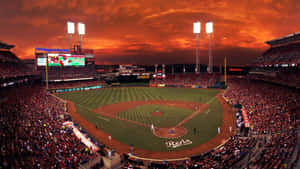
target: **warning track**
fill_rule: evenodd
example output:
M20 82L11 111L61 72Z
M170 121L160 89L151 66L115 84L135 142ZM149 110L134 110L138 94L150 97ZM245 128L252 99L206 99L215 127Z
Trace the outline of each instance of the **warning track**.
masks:
M233 126L233 132L235 129L235 121L234 114L231 108L222 97L220 92L216 97L220 102L222 106L223 114L222 126L221 128L222 132L216 136L205 143L189 149L183 150L166 152L145 150L136 148L134 151L135 155L141 157L145 160L149 159L153 160L156 159L160 160L165 159L172 159L183 158L192 156L197 155L201 153L209 151L214 148L221 144L229 137L235 133L229 133L228 128L229 126ZM68 110L74 121L79 124L100 142L109 145L115 149L119 152L128 153L130 152L130 146L122 143L120 141L113 139L110 142L108 139L108 134L99 129L93 124L78 114L76 111L74 103L68 100ZM153 104L161 104L165 105L182 107L192 109L190 110L195 110L195 105L191 104L186 104L186 102L176 101L158 101L138 101L127 104L130 102L122 103L118 103L118 106L108 107L113 105L107 105L94 110L96 112L111 118L115 118L118 112L132 108L142 103L147 104L150 102ZM199 106L203 106L204 104L194 103ZM195 117L194 116L195 111L191 116ZM149 125L144 127L150 127Z

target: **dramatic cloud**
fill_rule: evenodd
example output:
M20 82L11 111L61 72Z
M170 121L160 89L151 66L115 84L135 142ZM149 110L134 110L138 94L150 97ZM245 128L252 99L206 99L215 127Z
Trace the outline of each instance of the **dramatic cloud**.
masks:
M66 22L70 20L76 22L80 21L86 23L86 34L83 39L83 47L95 49L96 63L145 63L149 64L158 63L192 63L195 59L196 38L192 31L192 23L197 20L201 21L200 49L201 63L208 63L208 36L205 32L205 22L214 21L214 32L212 36L214 62L219 65L225 56L229 57L229 62L240 65L248 63L268 48L265 41L299 31L300 25L299 19L300 15L300 5L297 0L249 0L245 1L235 0L191 0L187 1L177 0L59 0L10 0L0 2L0 19L1 23L0 40L9 43L16 44L14 51L20 58L34 58L34 47L68 48L69 40L66 31ZM74 43L78 43L80 37L74 36Z

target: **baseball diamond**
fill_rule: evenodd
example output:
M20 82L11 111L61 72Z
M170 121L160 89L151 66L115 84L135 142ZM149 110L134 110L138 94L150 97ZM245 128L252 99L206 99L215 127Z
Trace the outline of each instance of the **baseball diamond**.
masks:
M46 168L81 169L268 169L300 169L300 35L299 26L300 6L299 0L280 1L270 0L228 1L194 0L190 1L174 0L149 0L145 1L127 0L118 1L112 0L3 0L1 4L0 61L0 169Z
M214 89L196 89L174 88L127 87L129 88L110 88L80 92L74 92L58 94L58 96L69 101L69 110L73 118L77 122L97 139L118 151L126 152L130 152L130 145L134 145L134 154L146 158L179 158L198 154L207 151L216 147L226 140L229 136L235 134L225 130L231 126L235 127L234 116L229 105L227 105L221 96L223 91ZM182 140L190 140L192 143L173 148L165 145L168 141L179 142ZM218 126L224 128L224 132L218 135ZM152 112L160 112L161 116L153 116ZM107 139L108 134L112 136L112 140ZM152 124L155 130L150 129ZM196 128L196 132L192 131Z

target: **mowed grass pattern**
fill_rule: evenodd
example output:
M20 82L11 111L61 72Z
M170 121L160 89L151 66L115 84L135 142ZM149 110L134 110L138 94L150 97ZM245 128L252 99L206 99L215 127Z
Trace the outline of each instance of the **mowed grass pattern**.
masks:
M58 96L64 99L69 100L74 102L78 113L105 132L111 134L112 137L128 145L132 144L136 147L143 149L155 151L166 151L187 149L196 146L205 142L217 135L217 127L221 126L222 122L222 107L218 100L214 97L220 91L211 89L196 89L174 88L158 88L136 87L130 88L109 88L79 92L75 92L58 94ZM167 149L164 143L170 139L159 138L153 135L153 134L149 128L143 127L123 121L106 117L92 111L93 110L101 106L119 102L139 101L137 100L168 100L193 102L204 103L209 103L210 106L205 110L183 125L189 131L186 135L180 138L171 140L175 141L182 139L188 139L192 140L193 144L187 146L183 146L175 149ZM118 114L121 116L148 124L153 122L157 125L162 124L163 116L147 121L147 110L139 112L133 109ZM187 114L182 114L183 111L174 111L172 115L176 118L179 117L183 120L186 115L190 113L187 109ZM197 134L194 136L193 128L197 128ZM176 124L178 119L173 120L171 125ZM130 112L136 113L133 116Z
M191 89L169 88L157 88L135 87L130 88L110 88L102 89L79 92L63 93L58 95L65 99L73 101L75 103L94 109L104 105L121 102L135 101L140 100L176 100L194 102L199 102L204 103L216 95L219 91L210 89L208 90Z
M169 106L161 105L148 104L144 105L121 112L118 113L118 117L119 117L130 120L139 122L145 124L149 125L154 124L155 127L168 127L175 126L181 121L191 114L193 113L193 111L185 108L181 108ZM163 113L163 115L161 116L152 116L151 113L156 111L156 109Z

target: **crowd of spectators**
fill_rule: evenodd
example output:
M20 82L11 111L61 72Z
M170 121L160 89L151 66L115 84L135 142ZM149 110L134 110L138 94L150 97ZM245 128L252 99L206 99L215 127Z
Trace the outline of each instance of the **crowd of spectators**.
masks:
M282 71L279 70L275 72L276 71L269 72L271 73L264 71L260 71L259 73L255 73L248 76L252 79L259 80L273 83L280 84L284 86L287 86L296 88L300 88L300 70L298 69L294 69Z
M8 62L18 62L19 60L19 58L12 52L8 50L4 50L0 49L0 60L2 60Z
M95 154L84 145L74 134L71 129L64 127L63 123L66 119L70 118L65 111L63 103L39 87L29 86L12 88L10 92L2 92L8 95L4 99L0 100L0 142L1 146L0 161L0 168L78 168L79 164L86 161L95 156Z
M161 168L192 168L190 169L197 168L205 169L208 168L230 168L246 156L250 149L252 149L256 144L256 139L252 138L241 138L237 136L232 136L225 144L215 149L197 156L192 157L188 160L179 161L175 162L170 162L164 161L160 163L150 162L146 163L139 160L129 159L125 162L123 168L148 168L152 169Z
M35 75L38 73L31 70L24 64L22 62L16 55L9 51L1 51L0 49L0 79L5 79L7 78L25 76Z
M247 110L251 126L250 134L260 136L260 135L269 136L269 138L261 154L251 162L251 168L285 168L290 161L289 160L294 151L296 146L297 136L296 129L297 131L296 114L293 110L300 107L300 94L297 90L253 80L246 78L241 79L233 79L229 80L229 87L226 91L225 96L229 99L232 104L240 104Z
M215 74L202 73L198 74L192 73L182 73L178 74L168 74L165 79L153 79L150 81L150 85L153 84L163 84L171 86L186 86L197 85L203 88L214 86L215 84L218 80L220 76L220 75L215 73Z
M226 91L225 96L230 100L232 104L240 103L249 113L249 117L253 126L253 132L256 134L270 134L279 130L290 125L287 124L283 125L283 123L291 122L294 114L289 110L293 107L297 105L299 106L300 98L299 91L259 81L255 81L250 79L235 79L233 80L229 80L229 87Z
M66 67L60 67L54 66L50 67L49 65L48 70L48 78L50 81L53 80L71 79L82 78L91 78L95 77L95 71L91 68L86 66L76 67L72 66ZM45 76L43 73L42 76Z
M155 168L240 168L240 167L253 169L260 168L289 168L294 161L291 161L293 155L295 155L296 148L297 136L297 126L295 110L300 108L300 94L297 90L271 84L260 81L256 81L249 78L236 79L229 79L229 86L224 95L232 105L241 105L247 110L251 125L249 135L249 137L243 137L239 135L236 135L230 138L223 146L211 151L200 155L196 157L191 157L191 159L175 163L173 162L154 163L146 164L134 161L135 160L129 160L124 164L124 168ZM261 148L257 149L258 141ZM239 116L241 121L242 116Z
M0 78L3 79L12 77L29 76L34 74L34 72L33 71L29 71L27 68L22 65L18 63L12 62L14 63L1 63L1 60L0 62Z
M255 64L262 65L269 65L280 64L278 65L285 64L299 64L300 62L300 53L299 46L300 48L300 43L293 43L295 44L281 45L283 46L272 47L265 52L262 56L257 58L254 62Z
M244 159L247 155L251 157L248 168L287 168L291 162L290 160L296 148L297 134L296 109L300 109L300 93L298 90L263 82L262 80L270 82L278 82L281 84L294 87L299 85L299 72L292 74L289 72L279 72L275 78L266 79L260 75L252 75L245 78L234 78L229 80L228 87L224 95L232 105L241 104L248 113L251 126L250 129L250 137L243 138L237 135L232 137L223 145L211 151L181 162L145 163L131 159L127 159L122 166L125 168L231 168ZM74 134L71 129L65 127L61 124L66 120L70 118L65 109L64 103L46 92L41 87L35 86L22 86L24 87L9 88L4 92L0 93L0 142L1 146L0 155L0 168L78 168L79 165L95 157L97 155L83 144ZM213 85L220 79L218 74L211 75L202 73L200 74L190 74L174 74L168 75L164 80L151 80L151 84L158 84L163 83L167 85L198 85L202 87L208 87ZM8 76L21 76L29 72L22 68L18 62L4 62L0 62L0 76L4 78ZM257 156L252 157L248 154L254 149L258 138L262 137L267 138L262 149ZM99 81L90 81L58 85L56 84L52 87L68 87L92 85L99 84ZM89 73L87 72L78 71L78 76ZM56 72L55 76L60 75L60 72ZM237 120L242 120L240 115ZM69 72L65 75L71 76ZM66 78L63 72L62 77Z

